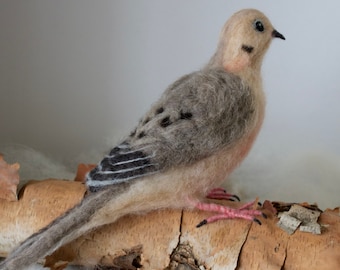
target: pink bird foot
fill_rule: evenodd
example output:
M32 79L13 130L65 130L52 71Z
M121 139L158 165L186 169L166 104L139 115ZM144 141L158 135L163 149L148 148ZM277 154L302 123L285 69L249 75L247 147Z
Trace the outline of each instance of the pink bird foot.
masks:
M250 209L258 202L254 201L245 204L240 207L235 209L225 206L212 203L196 203L195 207L203 211L216 212L220 214L212 216L200 222L196 227L200 227L206 224L208 224L219 220L239 218L253 221L261 225L261 221L255 217L258 216L262 216L266 218L266 215L258 210Z

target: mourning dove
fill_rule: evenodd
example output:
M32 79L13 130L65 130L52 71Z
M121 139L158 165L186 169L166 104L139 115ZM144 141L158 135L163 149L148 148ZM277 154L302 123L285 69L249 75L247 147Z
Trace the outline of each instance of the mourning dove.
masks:
M215 211L219 214L200 222L199 226L223 218L241 218L255 220L260 211L250 209L251 202L238 209L200 202L205 196L218 197L223 191L219 189L209 190L219 186L248 153L262 125L265 109L265 96L262 88L261 71L262 60L273 38L285 39L272 25L265 15L258 10L246 9L236 13L227 21L222 30L216 52L202 69L182 77L169 86L159 99L143 117L135 129L119 144L110 151L97 166L88 174L86 182L89 192L80 204L25 241L0 264L2 270L17 270L22 269L49 254L64 244L99 226L113 222L123 215L149 211L161 208L198 208L202 210Z

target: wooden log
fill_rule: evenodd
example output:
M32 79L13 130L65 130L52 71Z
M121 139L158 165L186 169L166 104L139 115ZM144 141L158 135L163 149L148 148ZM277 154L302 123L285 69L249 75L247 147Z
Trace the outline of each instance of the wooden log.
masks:
M324 211L319 218L319 222L322 226L322 234L318 235L297 231L290 235L277 226L278 218L267 210L268 219L261 219L262 225L243 220L224 220L196 229L197 224L210 214L199 211L173 210L165 209L141 215L132 215L123 217L113 224L106 225L62 247L46 258L46 265L54 269L63 269L67 264L110 266L114 269L249 269L284 269L289 270L340 269L340 213L338 209ZM0 255L5 256L18 244L31 234L39 230L61 214L81 201L85 192L85 186L79 182L48 179L48 180L32 182L26 186L19 196L19 200L15 202L0 200ZM237 207L239 203L223 202L233 207Z

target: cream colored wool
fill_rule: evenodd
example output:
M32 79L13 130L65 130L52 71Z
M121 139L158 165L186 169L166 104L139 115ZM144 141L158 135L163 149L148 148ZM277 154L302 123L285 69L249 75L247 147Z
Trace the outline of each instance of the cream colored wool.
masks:
M265 101L260 74L263 57L273 37L285 38L273 28L267 18L260 11L250 9L240 11L232 16L223 27L217 49L210 61L203 69L185 76L172 84L141 120L138 125L124 141L110 152L87 177L88 194L80 204L25 241L16 249L9 256L0 266L2 270L22 269L49 254L64 244L99 226L113 222L123 215L143 212L166 207L178 208L191 207L205 196L208 190L219 185L243 159L249 151L260 129L264 117Z

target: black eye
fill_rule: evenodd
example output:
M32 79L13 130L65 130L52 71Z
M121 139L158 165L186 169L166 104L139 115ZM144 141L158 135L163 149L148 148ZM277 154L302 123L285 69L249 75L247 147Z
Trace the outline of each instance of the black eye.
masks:
M253 24L254 27L257 31L262 32L264 31L264 27L262 22L259 20L255 20Z

